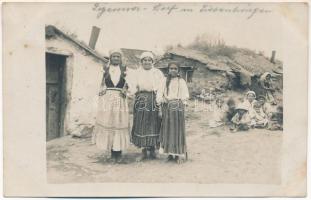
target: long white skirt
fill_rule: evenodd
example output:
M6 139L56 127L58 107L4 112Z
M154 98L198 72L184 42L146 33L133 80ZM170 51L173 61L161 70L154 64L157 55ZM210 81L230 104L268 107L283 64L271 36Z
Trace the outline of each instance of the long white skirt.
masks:
M94 144L105 153L110 154L111 150L116 151L125 151L129 145L130 141L129 116L127 99L121 96L120 91L116 90L107 90L105 95L99 97L98 110L95 127L92 137L92 143Z

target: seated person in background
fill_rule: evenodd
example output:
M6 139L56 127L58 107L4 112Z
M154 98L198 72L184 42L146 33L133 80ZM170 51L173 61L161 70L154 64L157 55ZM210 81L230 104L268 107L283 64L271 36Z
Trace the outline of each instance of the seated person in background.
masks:
M256 100L256 93L253 91L248 91L245 96L244 104L250 109L253 107L253 104Z
M272 105L266 102L266 98L263 96L258 96L258 101L262 106L263 112L267 115L268 123L268 129L271 130L283 130L283 107L281 106Z
M282 106L278 106L276 110L276 112L272 112L271 115L270 119L268 123L268 129L271 130L283 130L283 108Z
M226 114L228 110L228 108L226 104L224 102L223 98L220 98L220 97L216 99L215 104L216 105L213 105L212 113L212 117L210 121L209 122L210 127L213 128L218 127L224 125L227 120L226 119Z
M262 95L259 95L257 99L257 100L261 106L263 111L268 117L269 118L270 118L273 111L272 108L272 106L266 102L266 98Z
M249 108L244 104L239 104L236 108L236 113L232 119L231 120L232 124L230 128L230 129L232 132L243 131L247 130L252 127L252 120L251 116L249 112Z
M235 105L236 107L235 102L231 97L229 100L228 98L227 105L227 109L228 107L226 115L227 119L227 121L231 121L231 120L235 114L236 113L235 110Z
M253 120L254 127L257 128L265 128L267 126L268 122L268 117L264 112L262 106L262 105L259 101L255 101L253 104L254 113L253 114L254 116L252 120Z

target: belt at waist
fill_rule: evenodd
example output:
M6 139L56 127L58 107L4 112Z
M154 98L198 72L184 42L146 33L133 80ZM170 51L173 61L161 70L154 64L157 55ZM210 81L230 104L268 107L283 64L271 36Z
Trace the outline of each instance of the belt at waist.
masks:
M122 88L106 88L106 90L113 90L118 91L122 91Z

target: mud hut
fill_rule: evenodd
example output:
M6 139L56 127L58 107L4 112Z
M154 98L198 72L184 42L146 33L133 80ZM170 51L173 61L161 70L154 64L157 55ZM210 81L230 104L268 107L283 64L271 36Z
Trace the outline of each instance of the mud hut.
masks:
M276 53L275 51L272 51L272 55L271 58L266 57L261 54L257 54L252 51L244 49L240 49L239 51L232 56L232 62L238 64L242 68L249 73L248 77L250 77L250 81L247 85L248 88L255 91L257 95L263 94L263 90L260 84L260 78L263 73L268 72L272 75L272 78L277 95L281 98L282 97L283 83L283 63L280 61L275 59Z
M74 37L62 31L54 26L48 25L45 30L46 42L46 50L45 54L46 58L46 139L48 140L70 134L81 134L81 132L91 130L94 123L95 118L98 93L102 77L103 65L109 61L89 46L79 41ZM90 39L95 47L94 37Z
M167 74L167 69L168 63L172 61L178 61L181 65L181 75L186 81L188 85L191 95L199 94L202 89L208 89L212 88L221 90L229 87L229 82L228 75L231 70L227 65L223 65L212 60L206 55L199 51L195 50L178 47L170 50L166 52L162 58L157 62L155 66L161 70L165 74Z
M240 49L236 49L234 54L230 57L222 55L210 56L206 52L180 47L179 47L168 50L156 64L156 67L162 70L164 74L167 74L167 66L170 61L178 61L181 65L181 74L188 84L191 93L194 95L198 94L203 89L213 88L217 90L223 91L227 89L240 90L251 89L258 90L260 87L258 83L258 77L266 72L270 72L273 76L278 85L282 85L282 63L279 61L272 62L267 58L261 55L258 55L251 51Z

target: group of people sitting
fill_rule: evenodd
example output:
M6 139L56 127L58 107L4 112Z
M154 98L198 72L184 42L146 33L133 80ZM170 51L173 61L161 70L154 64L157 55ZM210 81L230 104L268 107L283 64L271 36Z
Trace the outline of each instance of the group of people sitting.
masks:
M245 96L244 100L236 105L232 99L229 99L226 104L222 98L217 98L215 102L215 107L213 110L213 118L210 122L210 126L213 127L222 126L220 125L228 124L232 132L243 131L247 130L251 128L265 128L271 130L283 130L283 110L282 106L275 105L275 101L271 102L267 102L266 97L262 95L256 96L256 93L253 91L248 91Z

